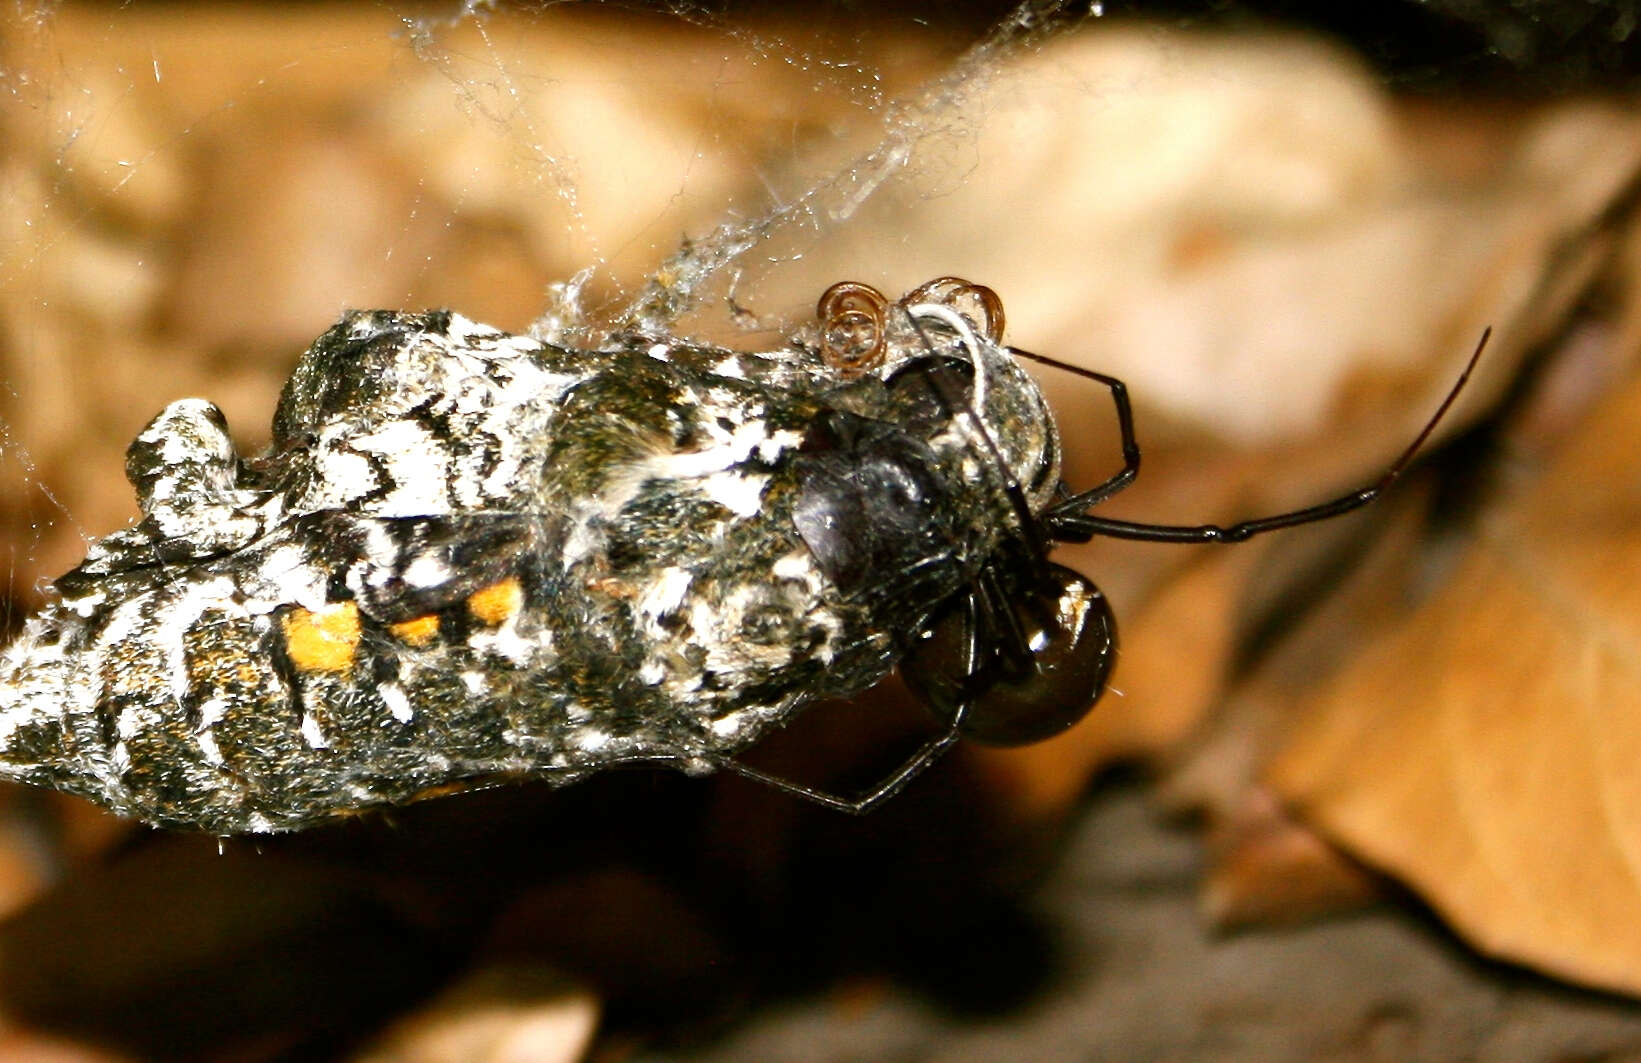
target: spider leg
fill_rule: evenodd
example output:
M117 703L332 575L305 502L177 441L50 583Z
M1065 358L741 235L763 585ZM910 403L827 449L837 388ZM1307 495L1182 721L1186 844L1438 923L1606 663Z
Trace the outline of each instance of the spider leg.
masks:
M767 785L777 790L834 810L860 815L871 811L884 801L898 794L909 782L939 759L959 738L959 727L968 707L964 703L946 729L923 744L913 755L866 793L854 798L841 797L809 786L784 779L730 758L718 762L720 768Z
M1491 328L1485 330L1459 378L1414 440L1376 482L1317 505L1228 525L1166 525L1101 518L1083 512L1082 494L1051 506L1043 517L1051 536L1060 541L1083 542L1096 535L1125 539L1175 543L1240 542L1255 535L1336 517L1371 503L1405 471L1464 388L1490 338Z
M1049 519L1052 536L1059 541L1084 542L1096 535L1114 538L1168 543L1235 543L1266 532L1327 519L1344 514L1371 502L1388 486L1388 479L1328 502L1298 510L1228 525L1166 525L1126 521L1081 514L1054 515Z
M1017 666L1028 664L1032 659L1033 651L1019 618L1009 600L1008 594L997 572L989 567L978 574L976 590L971 594L971 600L979 611L979 628L993 636L981 640L982 644L995 647L997 654ZM969 671L971 679L979 668L978 652L971 652Z
M1088 509L1124 489L1138 476L1141 458L1128 391L1124 382L1115 377L1014 348L1009 348L1012 354L1075 374L1097 382L1109 390L1117 414L1124 465L1119 471L1095 487L1074 494L1054 504L1053 511L1078 512Z
M854 797L843 797L803 784L794 782L749 766L731 757L720 758L716 763L719 768L769 786L779 791L831 809L861 816L897 794L948 751L959 740L961 729L973 700L965 700L957 705L944 729L927 740L894 770L865 792ZM971 675L977 666L982 636L980 628L986 621L976 595L970 595L966 604L969 616L965 641L966 671Z

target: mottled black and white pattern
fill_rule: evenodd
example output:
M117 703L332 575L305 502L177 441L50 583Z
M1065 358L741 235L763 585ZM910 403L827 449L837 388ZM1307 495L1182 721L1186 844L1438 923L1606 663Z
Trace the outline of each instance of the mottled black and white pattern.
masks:
M570 351L484 327L451 313L351 312L307 351L281 397L267 453L239 458L217 407L196 398L173 402L132 443L126 468L145 514L139 524L97 542L0 660L0 776L69 790L147 822L226 833L291 830L372 805L403 802L452 785L519 775L568 780L615 763L656 760L709 771L811 701L855 692L883 678L930 616L1018 529L1004 481L1022 484L1035 511L1058 485L1058 441L1042 396L1010 355L949 311L918 316L936 351L906 321L893 323L884 364L847 380L804 344L760 355L636 337L604 351ZM902 370L937 358L961 369L963 410L939 402L923 373Z

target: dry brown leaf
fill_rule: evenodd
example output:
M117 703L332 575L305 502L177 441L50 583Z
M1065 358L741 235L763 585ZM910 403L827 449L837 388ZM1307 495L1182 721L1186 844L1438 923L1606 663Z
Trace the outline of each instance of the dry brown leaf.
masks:
M598 1001L589 991L552 972L522 967L492 967L471 974L428 1005L399 1022L374 1045L353 1058L356 1063L572 1063L584 1057L598 1023Z
M1252 786L1241 793L1242 803L1233 815L1216 823L1209 833L1210 863L1198 902L1203 918L1212 926L1225 930L1250 925L1290 924L1360 906L1380 897L1380 882L1306 826L1292 819L1265 789Z
M1250 584L1271 596L1265 612L1291 609L1295 595L1309 608L1292 632L1280 639L1236 685L1208 721L1170 757L1158 796L1162 804L1177 814L1189 813L1205 823L1208 841L1207 864L1199 904L1206 920L1220 927L1293 922L1360 905L1378 895L1377 883L1304 824L1291 819L1257 778L1296 711L1330 674L1349 661L1366 636L1402 619L1408 608L1410 586L1430 559L1423 549L1430 492L1410 482L1372 511L1280 544L1253 572ZM1341 585L1330 574L1347 558L1354 568Z
M1410 883L1483 951L1584 983L1632 993L1641 990L1641 663L1641 385L1633 381L1597 411L1518 506L1494 520L1445 589L1340 676L1301 724L1270 772L1278 790L1354 853Z

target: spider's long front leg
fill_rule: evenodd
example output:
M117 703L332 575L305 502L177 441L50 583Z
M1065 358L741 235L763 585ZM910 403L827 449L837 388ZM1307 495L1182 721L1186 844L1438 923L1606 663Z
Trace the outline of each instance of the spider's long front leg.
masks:
M1109 390L1116 410L1124 464L1119 471L1095 487L1074 494L1055 504L1050 511L1080 512L1085 511L1124 489L1136 479L1140 468L1141 452L1137 440L1133 415L1126 384L1118 378L1015 348L1009 348L1015 356L1052 366L1095 381Z
M1409 446L1376 482L1317 505L1228 525L1168 525L1126 521L1093 516L1085 511L1092 503L1084 501L1102 489L1081 493L1052 506L1043 517L1051 536L1059 541L1084 542L1096 535L1133 540L1180 543L1239 542L1259 534L1336 517L1366 505L1378 498L1407 468L1465 387L1489 340L1492 330L1486 328L1462 373L1435 412ZM1131 429L1125 432L1125 441L1131 440Z

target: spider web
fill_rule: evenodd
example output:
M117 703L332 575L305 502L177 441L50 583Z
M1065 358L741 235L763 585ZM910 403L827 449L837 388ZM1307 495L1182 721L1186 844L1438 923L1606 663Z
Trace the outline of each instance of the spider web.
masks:
M1004 61L1080 20L1055 2L1026 0L994 23L824 17L810 24L731 17L709 6L675 2L660 10L560 3L513 8L473 2L433 15L411 4L312 11L65 7L17 2L0 67L0 184L9 205L0 243L0 462L7 497L0 518L13 599L36 601L40 582L73 563L85 543L134 515L119 473L124 444L165 401L197 392L220 402L244 451L260 446L278 381L304 345L346 307L442 305L567 344L597 345L615 328L714 335L744 345L775 342L811 307L815 291L769 283L841 230L886 183L939 172L964 106Z
M498 326L590 348L620 329L681 333L740 347L777 346L812 317L815 296L834 280L861 279L894 295L939 274L961 274L999 289L1010 312L1010 342L1124 375L1152 413L1147 439L1166 441L1172 420L1244 445L1316 428L1331 412L1356 349L1390 370L1466 346L1489 317L1451 324L1478 266L1503 240L1489 217L1411 229L1398 217L1332 222L1340 205L1382 194L1399 180L1383 76L1319 37L1181 35L1201 24L1150 3L1107 17L1098 5L1029 0L999 10L823 7L801 18L680 0L655 7L556 3L281 7L148 6L82 7L13 0L0 56L0 490L0 539L13 602L32 606L42 584L135 514L120 453L151 415L172 399L200 394L221 404L243 453L261 447L278 389L299 351L346 307L450 307ZM1308 260L1240 253L1227 280L1209 283L1192 271L1250 231L1289 239L1327 232ZM1108 472L1107 424L1068 433L1090 452L1088 479ZM1407 402L1404 422L1370 433L1388 441L1352 466L1379 464L1422 413ZM1455 68L1498 49L1484 33Z

